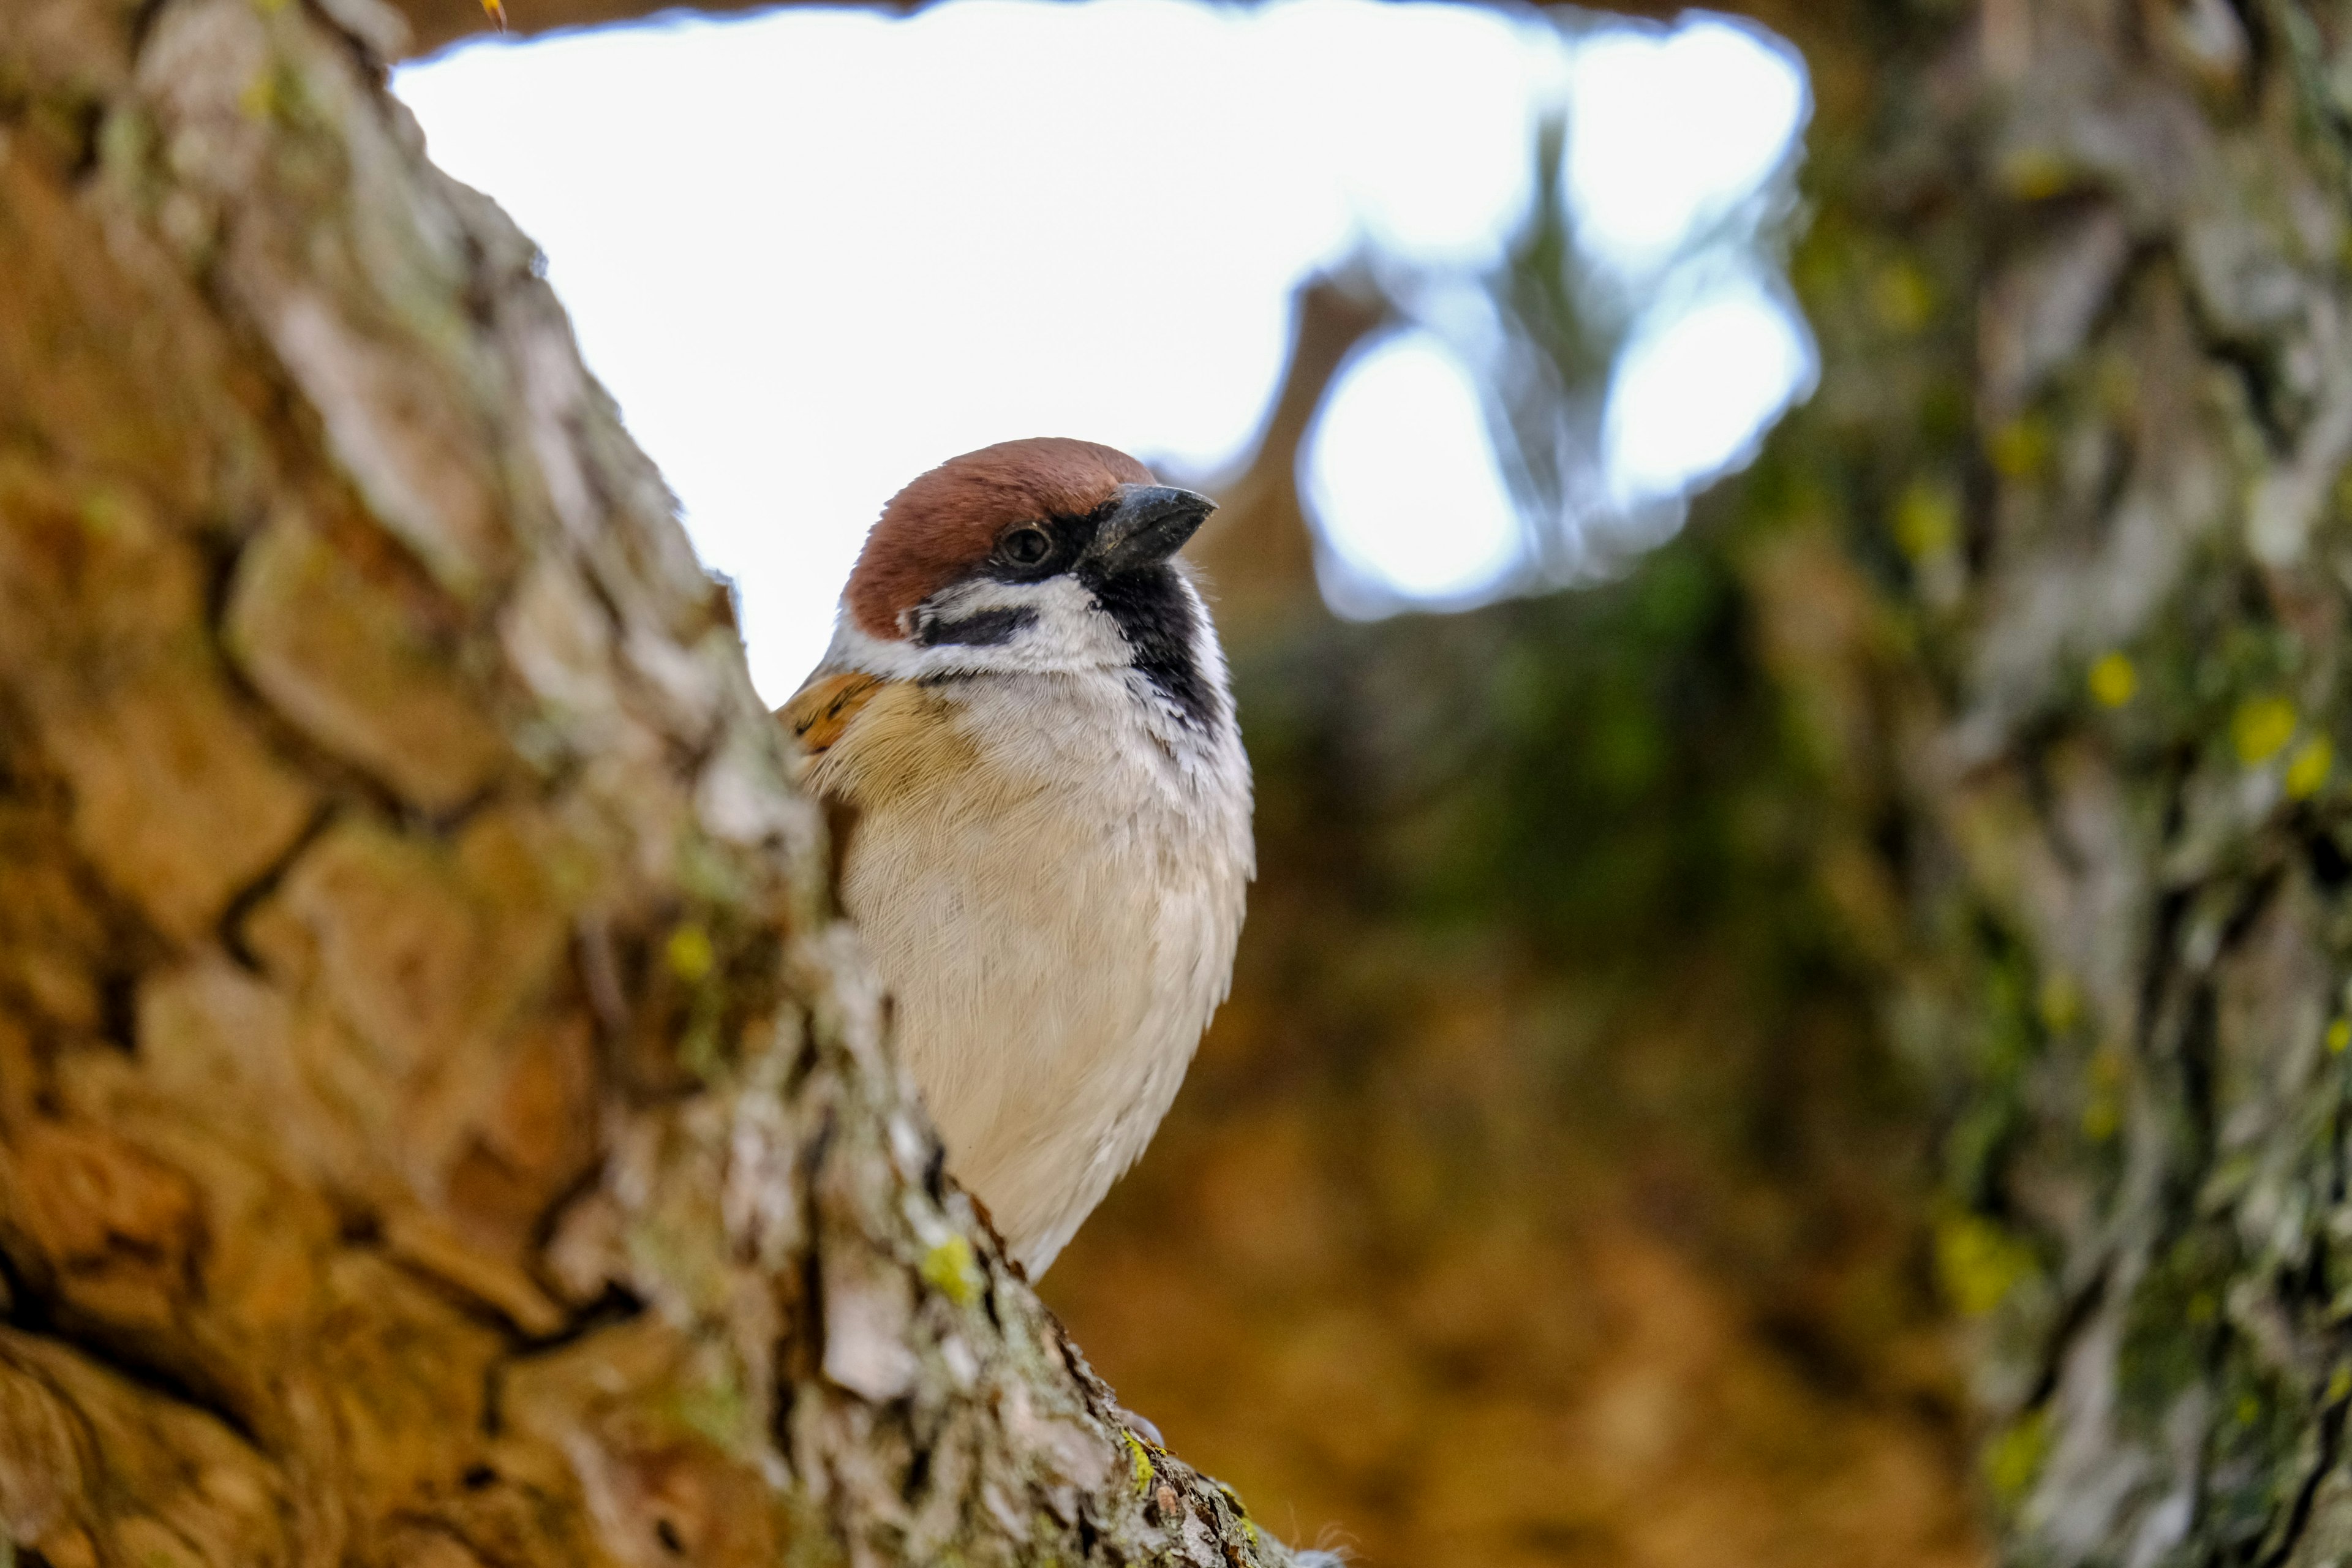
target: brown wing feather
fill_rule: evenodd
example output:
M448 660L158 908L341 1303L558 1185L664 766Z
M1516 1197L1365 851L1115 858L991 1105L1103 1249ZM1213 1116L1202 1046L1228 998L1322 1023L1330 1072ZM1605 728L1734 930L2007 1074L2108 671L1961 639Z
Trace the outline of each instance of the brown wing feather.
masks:
M822 755L838 740L859 712L888 683L885 678L853 670L814 678L776 712L801 743L812 755Z
M978 764L978 751L955 721L953 704L941 692L919 683L851 672L827 675L813 679L777 713L800 743L793 780L823 801L845 803L868 810L911 795L919 795Z
M794 768L795 777L817 795L824 807L830 847L829 886L838 908L851 841L860 813L856 804L834 795L811 774L817 763L846 731L857 715L888 682L879 677L856 671L813 678L775 713L803 747L803 761Z

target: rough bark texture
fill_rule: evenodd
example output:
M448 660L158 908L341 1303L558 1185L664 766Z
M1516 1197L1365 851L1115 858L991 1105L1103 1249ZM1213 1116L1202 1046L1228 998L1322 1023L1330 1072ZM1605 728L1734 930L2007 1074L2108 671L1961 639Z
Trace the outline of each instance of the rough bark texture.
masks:
M2013 1559L2032 1563L2341 1563L2352 1550L2352 1480L2341 1443L2352 1387L2346 1135L2352 799L2337 760L2352 700L2344 657L2352 505L2341 478L2352 443L2352 189L2347 183L2352 12L2298 1L1987 0L1964 11L1877 11L1857 32L1874 67L1864 115L1828 119L1811 184L1822 205L1798 279L1825 352L1822 390L1739 489L1741 547L1771 661L1836 783L1816 847L1828 881L1886 976L1893 1044L1953 1089L1937 1252L1948 1292L1978 1322L1977 1388L1992 1422L1982 1461Z
M0 8L0 1534L48 1564L267 1563L1286 1563L1228 1492L1122 1429L1106 1394L940 1174L939 1151L882 1046L880 1003L828 900L822 822L782 783L778 735L750 689L725 597L698 569L663 488L585 374L530 244L488 203L435 173L377 63L399 30L373 0L14 0Z

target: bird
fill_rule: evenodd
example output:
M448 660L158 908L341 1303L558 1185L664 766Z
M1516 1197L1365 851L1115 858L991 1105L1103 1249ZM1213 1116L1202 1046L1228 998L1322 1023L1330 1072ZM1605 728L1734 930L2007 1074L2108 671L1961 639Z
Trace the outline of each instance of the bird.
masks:
M838 894L889 994L892 1037L941 1137L947 1171L975 1198L1026 1276L1039 1279L1113 1184L1140 1155L1172 1101L1208 1021L1226 994L1254 865L1251 782L1222 648L1192 568L1176 555L1215 507L1206 495L1164 484L1126 452L1079 439L1041 437L1003 442L951 458L900 489L869 531L842 595L828 651L779 715L794 740L794 774L835 822Z

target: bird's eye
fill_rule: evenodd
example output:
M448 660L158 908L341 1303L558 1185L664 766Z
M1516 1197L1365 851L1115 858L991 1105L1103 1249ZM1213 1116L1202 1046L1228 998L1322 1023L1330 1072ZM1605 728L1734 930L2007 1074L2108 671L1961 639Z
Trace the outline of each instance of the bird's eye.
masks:
M1043 530L1032 525L1013 530L999 542L999 553L1008 563L1021 567L1034 567L1045 560L1052 551L1052 540Z

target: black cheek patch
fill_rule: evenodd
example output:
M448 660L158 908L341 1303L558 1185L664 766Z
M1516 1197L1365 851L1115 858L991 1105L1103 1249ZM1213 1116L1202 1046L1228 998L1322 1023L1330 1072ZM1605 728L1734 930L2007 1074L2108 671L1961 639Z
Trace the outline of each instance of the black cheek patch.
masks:
M981 611L958 619L927 618L915 628L914 639L919 647L933 647L949 645L987 647L1003 645L1036 619L1034 610L1025 607L1005 607Z
M1162 565L1138 572L1107 575L1080 573L1098 605L1116 621L1131 650L1134 665L1195 729L1209 730L1214 722L1215 703L1205 675L1193 657L1192 643L1199 631L1198 616L1172 569Z

